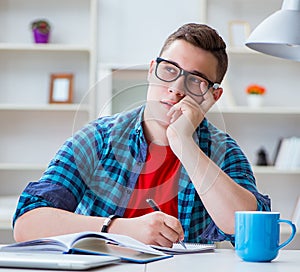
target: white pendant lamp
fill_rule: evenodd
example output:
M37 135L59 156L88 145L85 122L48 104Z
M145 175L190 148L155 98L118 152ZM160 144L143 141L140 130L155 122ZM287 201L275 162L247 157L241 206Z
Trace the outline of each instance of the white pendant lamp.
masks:
M281 10L277 11L267 18L260 24L258 25L250 35L245 44L250 48L259 52L278 57L293 60L300 61L300 0L284 0L282 6Z

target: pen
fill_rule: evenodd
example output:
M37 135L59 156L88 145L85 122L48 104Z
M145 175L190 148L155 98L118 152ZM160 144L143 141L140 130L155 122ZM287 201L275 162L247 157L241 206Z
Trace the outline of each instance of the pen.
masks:
M151 208L155 211L161 211L161 210L154 200L152 199L146 199L147 202ZM179 241L180 245L184 248L187 249L186 246L183 241Z

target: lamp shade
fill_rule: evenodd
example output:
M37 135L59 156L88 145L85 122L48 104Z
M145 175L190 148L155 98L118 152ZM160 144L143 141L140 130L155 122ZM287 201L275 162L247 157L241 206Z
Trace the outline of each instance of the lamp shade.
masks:
M250 48L259 52L278 57L293 60L300 61L300 0L284 0L281 10L277 11L267 18L259 25L254 30L250 35L245 44Z

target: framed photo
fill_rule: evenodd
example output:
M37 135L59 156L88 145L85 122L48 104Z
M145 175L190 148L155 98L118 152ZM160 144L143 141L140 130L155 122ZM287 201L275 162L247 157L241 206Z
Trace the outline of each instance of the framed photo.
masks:
M293 213L292 218L292 222L298 227L300 227L300 196L299 196L296 203Z
M73 78L74 78L73 74L69 74L65 73L66 74L51 74L50 86L50 90L49 103L72 103L73 93Z
M244 21L230 21L229 24L229 38L230 46L233 47L243 47L246 40L249 37L250 33L250 25L248 22Z

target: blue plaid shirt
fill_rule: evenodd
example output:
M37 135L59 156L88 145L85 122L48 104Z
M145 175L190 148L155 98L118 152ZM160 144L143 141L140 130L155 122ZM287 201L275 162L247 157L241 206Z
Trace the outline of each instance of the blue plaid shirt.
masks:
M145 161L147 153L147 143L143 132L142 123L144 108L143 106L131 111L97 119L86 126L66 141L50 163L46 171L38 182L30 182L21 195L13 221L13 225L18 217L31 210L40 207L54 207L85 215L106 217L112 214L123 215ZM256 197L258 210L270 210L270 199L266 196L260 194L257 190L254 177L249 163L237 144L231 137L218 129L204 119L195 132L194 139L206 155L210 158L236 182L253 193ZM191 242L209 243L215 241L229 240L234 242L234 236L225 234L215 225L196 192L194 187L185 169L181 166L178 184L178 216L184 230L185 240Z

